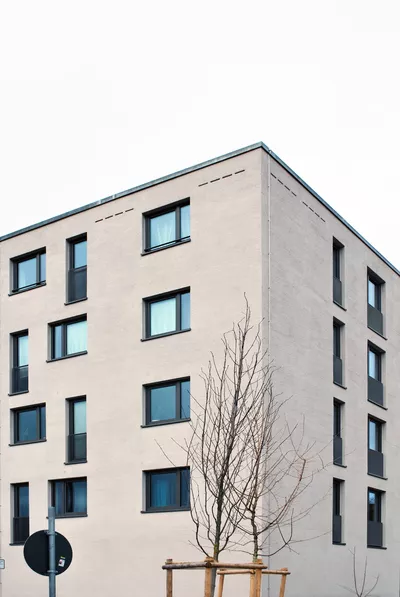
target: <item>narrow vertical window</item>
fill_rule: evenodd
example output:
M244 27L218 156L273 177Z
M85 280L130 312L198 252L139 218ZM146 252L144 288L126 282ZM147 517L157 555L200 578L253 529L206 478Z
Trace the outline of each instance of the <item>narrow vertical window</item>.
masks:
M12 485L14 505L13 514L12 543L17 544L24 543L29 536L29 483L21 483Z
M342 345L343 325L336 320L334 320L333 325L333 380L336 384L343 385L343 372L342 349Z
M344 481L337 479L333 479L332 494L333 498L332 511L333 515L332 526L332 542L336 544L342 544L342 501L343 487Z
M333 243L332 251L333 263L333 301L342 307L343 301L342 297L343 293L342 288L342 270L343 254L344 248L342 244L334 238Z
M368 417L368 473L376 476L383 477L384 471L384 459L382 451L382 440L384 423L372 417Z
M382 380L382 361L384 353L374 345L368 343L368 400L382 406L384 401L384 388Z
M333 463L337 465L343 465L343 451L342 428L342 417L343 403L342 403L334 399L333 412Z
M86 235L68 241L67 247L68 253L67 302L75 302L87 298L87 240Z
M367 521L368 525L367 534L367 543L369 547L383 547L383 533L382 510L382 499L384 492L369 488L367 494L368 498L367 509Z
M29 388L28 379L28 332L25 331L20 333L11 335L12 351L11 384L11 393L27 392Z
M87 458L87 444L86 421L86 400L83 396L82 398L71 399L67 401L68 405L68 427L69 431L68 438L68 456L67 460L69 463L78 462L85 462Z
M367 289L368 309L367 313L368 319L368 327L379 334L383 336L383 325L382 302L382 290L384 286L384 281L370 270L368 270L367 285Z

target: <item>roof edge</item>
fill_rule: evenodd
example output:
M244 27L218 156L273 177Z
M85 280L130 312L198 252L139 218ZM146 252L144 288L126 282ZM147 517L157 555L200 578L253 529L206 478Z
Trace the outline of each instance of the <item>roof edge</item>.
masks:
M310 186L275 153L263 142L258 142L214 158L150 181L129 189L90 203L47 219L4 235L0 236L0 243L9 239L69 217L121 198L199 170L207 167L258 149L262 149L267 153L291 175L327 209L367 246L371 250L391 269L400 277L400 271L376 249L351 225L333 208Z

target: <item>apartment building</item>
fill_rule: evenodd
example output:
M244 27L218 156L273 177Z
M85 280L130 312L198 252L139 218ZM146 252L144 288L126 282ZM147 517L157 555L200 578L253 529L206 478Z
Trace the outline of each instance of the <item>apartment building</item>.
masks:
M210 351L219 352L221 335L241 316L245 291L256 321L263 319L263 339L278 369L274 384L281 395L291 397L285 414L290 424L305 420L304 434L324 464L312 480L311 491L301 497L305 505L315 499L313 510L295 525L293 550L286 549L266 559L271 567L287 566L293 572L286 586L288 597L340 596L353 586L351 549L356 548L360 570L368 557L368 581L379 575L376 594L387 597L399 594L399 517L397 513L400 491L399 457L400 406L397 396L400 374L399 272L265 145L261 142L9 234L0 238L1 556L6 559L6 569L1 572L1 597L38 597L46 592L46 579L34 574L23 561L23 544L28 535L45 527L48 504L56 506L56 527L72 544L75 558L69 570L58 579L58 596L107 597L112 594L163 596L165 580L161 565L167 557L183 560L198 559L189 510L190 474L179 446L189 434L190 396L201 399L203 388L199 373L208 361ZM181 572L175 579L176 597L201 594L202 584L194 572ZM227 553L226 559L246 561L246 554ZM264 594L273 596L275 584L265 583ZM239 594L227 582L227 597Z

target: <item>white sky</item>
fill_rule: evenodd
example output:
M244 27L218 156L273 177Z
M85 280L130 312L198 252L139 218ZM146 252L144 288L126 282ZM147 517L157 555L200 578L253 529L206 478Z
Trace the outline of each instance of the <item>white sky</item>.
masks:
M400 2L396 0L246 0L159 1L45 0L3 0L0 16L0 162L1 208L0 235L260 140L265 142L396 266L400 268L400 252L397 245L399 188L397 182L400 159Z

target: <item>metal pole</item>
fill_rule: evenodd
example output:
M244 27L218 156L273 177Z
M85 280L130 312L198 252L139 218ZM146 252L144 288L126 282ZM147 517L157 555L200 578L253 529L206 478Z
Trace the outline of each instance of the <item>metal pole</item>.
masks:
M55 507L49 507L48 512L48 528L49 566L48 574L49 578L49 597L56 597L56 560L55 537Z

